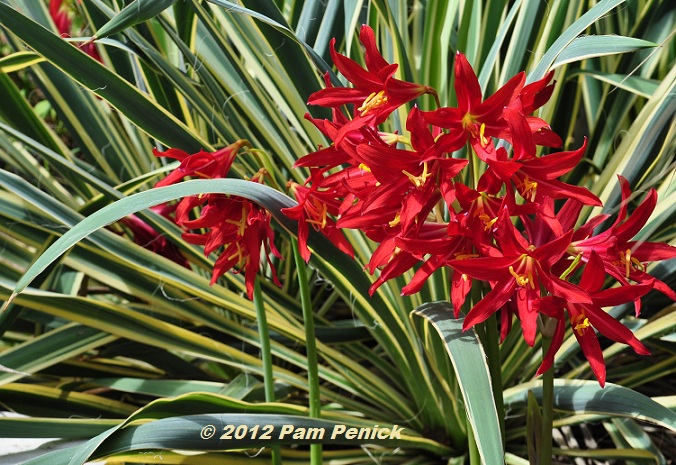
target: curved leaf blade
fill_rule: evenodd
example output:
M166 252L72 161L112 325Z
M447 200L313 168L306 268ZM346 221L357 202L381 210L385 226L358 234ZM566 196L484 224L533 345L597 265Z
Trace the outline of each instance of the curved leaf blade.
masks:
M152 18L160 13L174 4L178 0L134 0L98 30L93 39L103 38L114 34L134 25Z
M4 73L8 73L21 70L32 65L45 61L45 58L32 52L25 51L23 52L16 52L4 57L0 61L0 70Z
M656 402L652 399L631 389L618 385L607 383L603 389L595 381L569 380L555 379L554 402L555 408L582 414L598 414L610 417L615 416L628 417L646 421L662 426L676 432L676 413ZM504 392L505 408L510 409L520 408L526 404L528 391L532 391L539 400L542 396L542 386L540 380L510 388Z
M584 14L562 33L547 51L532 72L528 74L527 82L531 82L540 79L550 70L558 55L572 42L592 24L605 15L614 8L625 2L627 0L602 0Z
M609 55L631 52L645 48L656 47L655 43L639 39L628 37L609 35L599 35L597 36L586 36L578 37L571 42L556 58L550 69L554 69L565 64L590 58Z
M212 193L240 196L257 203L265 208L273 214L283 227L290 230L294 230L294 222L288 219L280 212L281 208L292 207L297 204L291 198L269 187L252 182L236 179L217 179L213 180L194 180L138 193L122 199L99 210L76 225L68 231L43 253L26 272L18 282L12 295L2 308L3 312L13 299L15 295L23 290L45 269L71 247L97 230L126 216L162 203L188 196Z
M418 316L423 318L432 325L444 342L446 350L452 362L465 403L465 407L477 444L478 449L484 464L504 463L504 453L501 436L500 425L495 402L491 388L492 384L488 365L486 363L486 356L476 334L473 330L463 332L462 327L464 318L454 319L453 314L453 306L447 302L433 302L424 304L412 312L411 316Z

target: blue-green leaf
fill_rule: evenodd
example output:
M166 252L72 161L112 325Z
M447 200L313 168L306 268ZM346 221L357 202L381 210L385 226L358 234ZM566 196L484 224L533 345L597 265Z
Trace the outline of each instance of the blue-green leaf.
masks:
M592 24L605 15L614 8L625 2L627 0L602 0L584 14L562 33L547 51L534 69L528 76L528 82L532 82L542 78L551 68L552 65L561 52Z
M596 381L570 380L556 379L554 387L554 405L556 409L574 412L580 414L594 414L612 417L616 416L633 418L653 423L662 426L676 432L676 413L668 408L661 405L645 395L628 388L608 383L602 389ZM527 402L528 391L531 390L539 400L542 396L542 386L540 380L507 389L504 393L505 408L509 410L523 407Z
M269 187L248 181L236 179L215 179L211 180L194 180L138 193L120 200L103 208L80 222L62 236L38 258L17 283L13 294L3 306L2 311L10 304L15 295L24 289L46 268L71 247L97 230L126 216L162 203L188 196L212 193L240 196L253 201L270 211L282 225L290 230L294 230L294 222L288 219L280 212L281 208L292 207L297 205L291 198Z
M504 462L504 453L498 416L495 401L493 397L491 378L484 351L476 334L473 330L463 331L463 318L453 318L453 306L447 302L434 302L424 304L416 309L411 315L422 317L432 325L444 342L446 350L452 362L463 397L467 414L476 440L478 449L484 464L495 464Z
M126 28L155 17L173 4L178 0L135 0L124 8L109 21L98 30L94 39L106 37L121 31Z
M595 57L636 51L644 48L648 48L658 46L655 43L639 39L628 37L609 35L599 35L597 36L586 36L578 37L571 42L556 58L550 69L554 69L565 64Z

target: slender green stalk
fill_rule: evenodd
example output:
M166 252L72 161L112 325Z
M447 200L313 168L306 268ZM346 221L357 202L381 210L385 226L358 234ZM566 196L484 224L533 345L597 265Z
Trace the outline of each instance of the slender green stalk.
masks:
M321 413L320 392L319 387L318 364L314 327L314 316L313 314L306 265L298 249L298 243L296 238L292 238L292 246L298 279L305 330L307 355L307 362L309 393L309 409L311 418L321 418ZM318 465L322 463L322 444L312 444L310 451L312 465Z
M552 365L543 375L542 411L542 434L541 438L540 465L552 465L552 439L553 417L553 402L554 380L554 366ZM551 338L547 337L543 337L543 358L546 353L551 343Z
M468 436L469 456L469 461L470 465L482 465L481 457L478 448L476 440L472 426L468 418L467 425Z
M505 428L502 372L501 365L499 345L499 335L497 325L497 318L494 313L485 321L485 330L486 328L485 338L483 342L488 362L491 378L493 394L500 423L501 436L504 448L505 442Z
M256 313L259 333L260 338L261 354L264 376L264 390L266 403L275 401L274 377L269 333L264 305L264 301L261 289L259 276L255 276L254 287L253 301ZM271 451L272 453L272 463L275 465L281 465L281 451L279 446L273 446Z

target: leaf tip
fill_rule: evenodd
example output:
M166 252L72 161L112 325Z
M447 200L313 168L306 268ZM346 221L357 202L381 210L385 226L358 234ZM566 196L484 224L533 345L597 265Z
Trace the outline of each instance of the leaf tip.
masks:
M0 316L3 315L11 304L18 294L17 292L12 292L12 293L8 299L2 306L0 309Z

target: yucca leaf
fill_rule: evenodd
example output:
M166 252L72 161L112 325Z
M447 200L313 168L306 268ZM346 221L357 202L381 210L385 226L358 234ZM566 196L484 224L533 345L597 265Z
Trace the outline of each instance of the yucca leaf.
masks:
M3 417L0 417L0 437L5 438L51 438L74 439L88 439L95 435L108 430L116 425L120 424L123 420L115 419L92 419L70 418L66 419L60 418L36 417Z
M653 423L662 426L676 432L676 413L642 394L631 389L618 385L607 383L602 389L596 381L569 380L555 379L554 384L554 407L561 410L568 411L578 414L594 414L609 417L617 416L633 418ZM507 389L504 394L505 405L507 409L523 408L526 404L529 390L541 401L542 389L540 380L529 383L520 385Z
M590 76L603 82L610 84L614 87L628 91L646 98L650 98L658 88L659 82L637 76L625 75L613 73L605 73L600 71L590 70L582 70L578 73ZM569 77L573 77L576 73L570 73Z
M34 53L26 51L27 52L16 52L4 57L0 61L0 70L5 73L8 73L17 71L38 63L45 61L45 58Z
M619 447L630 448L647 452L653 455L653 460L659 465L666 465L666 459L659 449L652 440L650 436L639 423L631 419L625 418L613 418L610 423L606 422L604 426L611 435ZM618 442L615 437L621 438L622 445L618 444ZM633 463L637 465L638 461ZM632 463L626 462L630 465Z
M68 324L11 348L0 353L0 364L22 372L34 373L47 367L55 365L68 358L77 356L91 348L106 344L117 338L97 330L76 324ZM0 372L0 384L11 382L22 377L22 374Z
M142 129L170 146L195 151L210 146L196 134L188 129L167 111L155 104L135 87L97 61L31 19L4 3L0 1L0 22L12 25L12 32L22 39L39 54L71 76L81 84L108 101Z
M92 40L110 36L127 28L156 16L174 4L178 0L133 0L102 27L98 29Z
M550 69L554 69L568 63L601 56L631 52L645 48L657 47L655 43L635 38L610 35L600 35L598 36L586 36L578 37L571 42L556 58Z
M578 19L561 34L547 51L537 65L528 75L528 81L531 82L542 78L548 71L560 53L592 24L601 18L614 8L625 2L625 0L601 0Z
M22 413L34 414L38 412L48 415L63 417L74 416L117 418L125 418L137 409L134 405L92 394L65 390L55 387L36 384L8 383L0 387L0 395L3 399L4 404L13 406L13 409Z
M410 315L422 317L433 326L445 345L447 353L452 362L463 397L465 410L468 416L482 461L485 465L503 463L504 457L500 427L491 385L490 371L486 362L486 356L474 330L463 331L463 318L454 318L452 305L447 302L425 303Z

